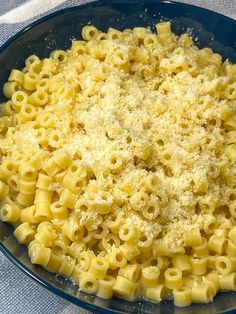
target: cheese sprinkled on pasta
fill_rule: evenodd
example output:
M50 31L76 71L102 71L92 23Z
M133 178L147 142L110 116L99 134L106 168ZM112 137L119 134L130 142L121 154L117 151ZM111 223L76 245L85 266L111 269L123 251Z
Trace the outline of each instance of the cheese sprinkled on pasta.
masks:
M14 224L15 228L14 234L20 243L28 244L31 262L41 265L50 271L72 278L84 292L95 294L103 298L110 298L114 295L132 300L141 295L150 300L160 302L165 296L165 287L171 290L176 306L186 306L194 302L210 302L218 290L235 290L236 250L236 166L236 67L227 60L223 63L221 56L208 48L198 49L188 35L184 34L179 37L172 33L169 22L156 24L157 34L153 34L149 29L140 27L120 31L110 28L107 33L103 33L93 26L85 26L82 31L83 40L73 41L69 51L55 50L48 59L40 59L34 55L27 57L23 71L13 69L3 89L8 101L1 105L3 115L0 119L0 148L1 152L0 179L0 194L3 204L0 214L1 220Z

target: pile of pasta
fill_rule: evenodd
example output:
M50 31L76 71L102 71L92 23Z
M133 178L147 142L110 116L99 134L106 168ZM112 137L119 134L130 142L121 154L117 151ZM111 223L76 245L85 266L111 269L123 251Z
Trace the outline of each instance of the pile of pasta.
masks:
M236 290L236 113L236 67L209 48L198 49L188 34L177 36L171 30L170 21L156 24L156 35L149 28L138 27L121 31L111 28L105 34L89 24L82 29L83 40L75 40L68 51L58 50L52 52L49 58L41 59L35 55L27 57L24 70L13 69L3 88L4 93L8 100L1 105L2 116L0 120L0 148L1 156L0 175L1 221L13 224L15 228L14 234L19 242L27 245L31 263L41 265L49 271L72 279L85 292L109 299L114 296L134 300L141 296L146 299L159 302L173 295L176 306L186 306L194 302L210 302L219 290Z

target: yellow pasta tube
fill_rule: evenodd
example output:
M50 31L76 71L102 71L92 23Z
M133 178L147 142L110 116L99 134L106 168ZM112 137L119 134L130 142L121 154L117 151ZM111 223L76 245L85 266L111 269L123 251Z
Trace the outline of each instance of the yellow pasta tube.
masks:
M219 277L217 273L215 272L211 272L207 274L204 281L202 282L205 282L210 285L211 285L211 286L213 290L213 294L216 294L218 291L220 287L219 284Z
M28 163L22 163L19 168L19 173L22 180L29 181L35 181L37 178L38 174L37 170Z
M176 268L167 268L164 273L165 280L165 284L167 288L172 289L177 289L181 288L183 284L182 273L180 269Z
M61 50L56 50L51 53L51 58L56 61L61 62L65 62L67 58L67 55L65 51Z
M146 299L153 301L158 302L162 301L164 297L164 286L163 284L159 284L154 287L147 287L145 295Z
M208 242L208 246L209 250L211 250L216 253L220 255L222 254L224 250L226 245L226 241L225 237L221 236L218 236L214 234L209 238Z
M234 272L227 275L219 275L219 281L220 289L224 291L227 290L225 291L231 290L235 291L236 289L236 276L235 272Z
M104 215L110 213L112 209L113 198L111 194L109 192L103 191L99 191L98 195L90 202L91 206L92 209L100 214Z
M102 244L102 248L103 246L104 250L109 251L114 243L117 248L120 244L120 240L119 237L113 234L109 234L107 235L101 240ZM125 256L126 256L124 252L122 251Z
M207 262L207 258L201 257L203 258L199 258L190 256L190 261L192 273L196 275L204 275L206 272Z
M121 240L125 241L129 241L129 242L133 240L135 241L137 235L137 231L136 230L133 226L123 225L122 225L119 230L119 236Z
M75 266L71 275L70 278L74 283L79 284L80 280L80 276L83 271L82 272L81 268L76 265Z
M171 24L168 20L168 22L163 22L156 24L156 30L158 34L169 33L171 33Z
M48 95L45 91L44 89L38 89L30 95L28 100L30 104L34 105L35 106L43 106L47 104L48 100Z
M53 242L52 247L51 246L53 252L57 255L63 255L67 253L68 247L70 244L70 240L64 236L60 234L59 233L57 239Z
M36 185L37 188L43 190L50 190L51 186L53 182L53 178L44 174L40 173L39 173Z
M67 218L69 214L68 209L64 206L62 205L58 202L53 202L52 204L51 202L50 209L51 213L53 218L56 218L62 220Z
M210 285L206 283L201 283L203 284L195 285L193 286L191 291L192 301L195 302L208 303L212 301L214 294L214 292L211 286L212 285Z
M26 90L33 91L36 89L36 85L38 81L38 75L36 73L32 72L28 72L25 74L23 86Z
M169 247L168 246L166 242L167 241L159 240L155 240L153 244L152 251L153 249L153 255L157 257L166 256L170 255Z
M107 261L103 258L94 257L91 261L90 266L88 272L95 276L95 278L102 279L106 276L106 273L109 267L109 265Z
M226 71L227 75L231 76L229 77L234 77L236 74L236 65L234 64L230 64L226 65Z
M36 204L38 203L42 203L51 204L52 199L53 195L53 192L52 191L37 189L35 195L34 203Z
M229 239L227 242L226 248L225 251L228 256L234 256L232 257L236 256L236 245L234 241L233 243L233 241Z
M132 294L134 287L134 283L126 278L119 276L117 276L115 280L114 286L113 287L113 291L114 291L116 295L124 297L129 299L132 295Z
M40 243L36 240L35 239L31 241L28 243L28 251L29 257L31 255L31 251L32 252L34 247L40 245Z
M84 243L73 241L70 246L69 246L67 250L70 255L76 259L77 259L77 258L81 252L85 250L86 248L86 247L85 243Z
M42 169L45 171L47 175L52 177L53 176L59 172L60 168L59 166L54 163L52 159L48 159L46 164L44 164Z
M59 273L65 276L66 277L70 277L73 271L75 266L75 262L76 262L74 258L69 256L63 256L61 265L60 266L58 270L58 274Z
M35 63L36 62L40 61L39 60L39 57L35 55L31 55L25 59L25 65L28 67Z
M42 168L43 164L48 157L49 157L49 153L45 151L40 150L42 151L37 152L31 157L29 161L29 165L33 167L36 170L38 170Z
M66 150L62 149L60 150L58 150L56 154L55 153L52 159L60 168L64 169L71 163L72 159L70 155Z
M19 191L23 194L31 195L35 193L36 187L36 181L28 181L21 179L19 181Z
M104 238L104 236L108 234L108 229L106 223L101 223L103 224L100 224L98 228L95 230L94 230L93 234L93 238L96 239L100 239Z
M200 245L196 246L193 247L194 253L197 254L195 255L199 257L203 256L207 256L209 255L208 244L206 238L202 238L202 243Z
M66 174L63 179L63 183L64 187L69 189L73 193L78 194L82 193L81 192L84 185L85 187L86 181L85 179L78 176L79 177L71 177L71 175L70 174Z
M113 287L115 282L115 278L112 276L110 276L106 275L103 279L99 279L98 284L98 288L96 294L99 297L105 299L111 299L113 295Z
M74 209L75 204L77 200L77 195L73 193L68 189L64 189L60 197L59 202L64 206L71 209Z
M11 98L14 93L18 90L19 90L19 85L18 83L14 81L15 82L8 82L4 84L3 88L3 92L5 96L9 99Z
M233 259L227 256L217 256L215 262L215 267L219 274L224 275L229 275L227 274L231 273L236 270L236 265L235 261L231 260Z
M83 236L84 235L84 231L83 227L79 226L79 225L76 220L72 219L67 219L63 225L62 230L62 231L64 235L68 237L71 241L76 241L80 240Z
M230 240L234 242L235 245L236 243L236 226L234 227L229 231L228 236Z
M87 293L92 294L96 293L98 289L98 284L99 286L98 280L91 274L86 272L82 272L80 276L80 287L81 291L83 291Z
M35 217L38 221L49 220L51 218L50 203L44 202L39 202L35 203Z
M41 245L37 245L33 247L30 253L30 257L32 264L37 264L46 267L50 259L51 251L50 249L45 247Z
M158 267L156 266L151 266L147 267L144 267L141 272L141 282L144 286L153 287L157 285L159 276L160 275L160 271Z
M3 162L2 163L0 167L0 177L4 179L9 178L7 177L11 177L11 176L16 174L18 168L16 164L15 164L10 160L6 160Z
M1 111L2 115L7 116L13 116L15 113L14 107L12 101L9 101L1 105Z
M141 271L141 269L139 265L135 263L136 264L128 264L123 267L120 268L118 274L120 276L126 278L131 281L135 283L136 282L137 282L140 277Z
M14 175L7 179L7 183L11 190L17 192L19 192L19 177L16 173L16 175Z
M29 65L29 72L32 72L38 74L40 73L42 68L43 62L40 60L35 60L34 62Z
M137 245L138 244L132 243L128 243L126 242L122 244L119 247L120 250L124 255L127 260L130 261L134 258L140 254L140 251Z
M91 261L94 256L94 254L90 251L83 251L80 253L79 254L77 258L79 267L80 266L83 271L87 271L88 270L91 263Z
M34 229L31 226L28 222L27 222L20 224L14 231L14 235L20 243L24 244L29 243L32 239L35 233Z
M153 50L153 48L158 46L158 43L157 36L153 34L147 34L144 38L143 40L144 46L148 48L152 48Z
M39 80L37 84L36 83L36 88L41 90L45 90L43 91L48 92L49 88L49 78L47 78L47 73L44 72L46 71L41 71L39 74ZM53 75L49 72L48 76L52 76Z
M12 205L6 204L2 206L0 210L0 220L4 222L14 223L18 221L20 215L20 211L17 205Z
M52 250L51 251L50 257L46 266L44 266L48 271L54 273L58 273L59 271L59 269L63 261L63 257L59 255L54 254Z
M173 290L174 302L175 305L179 307L183 307L191 305L192 302L191 289L187 287L183 287L179 290Z
M23 84L24 80L24 74L23 72L16 69L13 69L10 74L9 79L8 77L8 81L12 82L16 82L20 84L21 85Z
M117 248L113 247L109 255L109 261L110 267L114 268L118 268L123 267L126 265L127 261L123 253Z
M186 232L185 235L185 242L186 246L192 246L192 247L200 245L202 243L202 239L201 234L199 230L193 230L189 232Z
M95 39L97 36L99 32L97 28L93 26L88 25L88 26L83 27L82 31L82 35L83 39L88 41L91 40Z
M8 184L7 186L4 182L0 181L0 200L4 199L8 193L9 189Z
M187 255L177 255L179 256L174 256L172 259L172 263L174 267L180 269L182 271L187 271L191 270L191 264L190 266L189 256Z
M29 206L33 204L34 198L34 194L25 194L21 192L19 192L16 198L17 202L22 205L25 206Z
M29 222L27 223L34 224L39 222L39 221L35 216L35 205L32 205L32 206L24 208L20 211L20 219L22 223L25 222Z
M53 242L57 237L56 232L50 228L47 227L47 225L45 225L41 228L38 228L38 229L35 235L35 239L39 242L44 246L47 247L51 247Z
M12 96L12 106L16 112L19 112L22 106L27 104L28 98L28 94L26 92L22 91L16 91Z

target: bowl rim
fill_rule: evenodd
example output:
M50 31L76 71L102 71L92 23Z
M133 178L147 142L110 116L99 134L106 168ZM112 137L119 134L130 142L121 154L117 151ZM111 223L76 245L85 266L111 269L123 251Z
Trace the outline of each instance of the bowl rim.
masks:
M97 4L98 5L104 5L113 3L117 3L128 2L124 0L93 0L89 2L84 4L76 5L72 7L60 9L39 18L36 17L36 20L23 27L22 29L17 32L3 43L0 47L0 52L1 54L4 50L6 48L11 44L19 37L34 27L52 18L52 17L60 15L74 11L84 7L89 7ZM169 5L177 5L181 7L187 7L196 9L200 11L208 12L209 14L217 16L229 21L234 22L236 27L236 19L229 17L225 15L212 10L191 4L180 2L178 2L174 0L144 0L141 2L165 3Z
M26 274L35 281L48 290L58 296L68 301L85 309L92 311L96 311L96 313L106 314L119 313L129 313L122 311L122 312L118 310L105 308L99 305L92 304L82 300L75 296L67 293L61 289L47 282L26 266L8 250L6 246L0 241L0 251L14 264L19 268ZM114 4L115 3L119 4L130 2L131 4L131 0L126 1L124 0L92 0L92 1L82 4L67 8L60 9L39 18L36 17L36 20L30 23L17 32L3 43L0 47L0 53L1 53L22 35L36 26L51 19L51 18L79 10L85 7L87 8L92 7L95 5L99 6L106 5ZM179 2L172 0L143 0L142 3L164 3L168 5L176 5L180 7L187 7L192 8L201 12L207 12L215 17L219 17L236 25L236 19L234 19L225 15L209 9L186 3ZM231 314L235 313L236 308L232 308L220 313Z

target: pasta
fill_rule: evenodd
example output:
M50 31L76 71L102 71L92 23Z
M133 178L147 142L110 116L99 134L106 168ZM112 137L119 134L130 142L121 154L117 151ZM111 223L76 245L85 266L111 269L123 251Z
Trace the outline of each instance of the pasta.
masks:
M71 278L83 291L107 299L117 296L131 301L141 296L148 300L159 302L172 295L175 306L188 306L194 302L211 302L219 290L236 290L236 167L236 66L208 48L199 49L188 34L177 36L172 32L170 21L156 24L156 34L146 28L138 27L122 31L111 28L107 32L102 32L92 25L85 26L82 31L82 40L74 40L69 51L54 50L49 58L41 59L35 55L27 57L24 70L13 69L3 87L3 92L7 99L1 108L0 127L0 198L2 205L0 212L1 221L13 224L15 228L14 235L20 243L27 245L31 262L42 266L49 271Z

